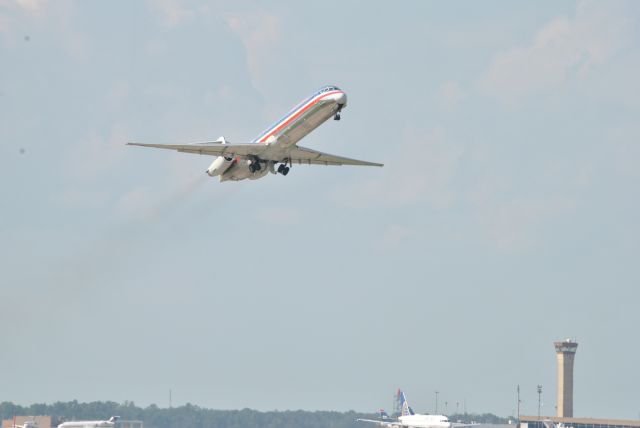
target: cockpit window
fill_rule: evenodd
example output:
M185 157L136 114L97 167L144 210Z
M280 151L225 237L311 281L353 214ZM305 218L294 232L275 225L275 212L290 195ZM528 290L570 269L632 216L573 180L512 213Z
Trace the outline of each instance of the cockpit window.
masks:
M320 90L320 93L323 93L331 91L339 90L339 88L335 86L326 86Z

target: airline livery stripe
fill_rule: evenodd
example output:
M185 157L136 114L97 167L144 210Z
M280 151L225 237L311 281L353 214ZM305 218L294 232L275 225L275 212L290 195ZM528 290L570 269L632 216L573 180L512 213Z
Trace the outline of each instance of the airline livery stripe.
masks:
M303 106L297 111L293 113L289 116L285 118L279 123L274 126L273 130L267 131L268 133L263 137L258 140L259 143L264 143L269 138L302 114L307 110L313 105L322 99L328 96L335 94L342 93L342 91L330 91L319 96L312 98L308 103Z

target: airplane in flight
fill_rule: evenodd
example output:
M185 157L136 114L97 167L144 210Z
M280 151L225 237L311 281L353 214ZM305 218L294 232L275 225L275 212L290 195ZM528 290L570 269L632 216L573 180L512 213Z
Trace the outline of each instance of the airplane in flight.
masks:
M409 405L406 399L404 392L398 389L398 397L400 401L401 409L401 414L396 421L392 421L387 413L382 409L379 410L380 420L360 419L356 419L356 421L373 423L390 428L457 428L468 427L470 424L460 424L450 422L447 416L441 415L417 414Z
M113 416L108 420L103 420L81 421L70 421L59 424L57 428L114 428L117 421L121 417L117 416Z
M340 115L347 103L347 95L336 86L324 86L292 109L288 114L261 133L251 143L231 144L223 136L213 142L185 144L150 144L129 142L128 145L168 149L195 154L218 156L205 172L212 177L219 176L221 181L237 181L247 179L255 180L263 177L269 172L286 176L294 163L312 165L357 165L382 167L383 164L358 160L325 153L296 145L300 140L330 118L340 121Z

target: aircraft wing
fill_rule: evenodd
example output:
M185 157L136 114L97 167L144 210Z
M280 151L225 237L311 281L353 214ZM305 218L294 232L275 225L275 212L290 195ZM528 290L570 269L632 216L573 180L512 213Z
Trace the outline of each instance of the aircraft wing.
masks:
M372 420L366 419L356 419L356 421L374 423L383 426L390 427L394 427L399 428L397 427L402 427L402 423L395 421Z
M267 161L283 162L288 159L293 163L313 165L351 165L374 166L382 167L382 164L358 160L329 154L306 148L297 146L286 148L264 144L223 144L219 142L194 143L190 144L151 144L130 142L126 145L167 149L175 150L181 152L205 155L249 158L254 157Z
M167 149L175 150L181 152L205 155L234 157L237 156L245 157L250 156L257 156L262 158L262 154L269 150L269 146L262 144L224 144L217 142L212 142L185 144L152 144L128 142L127 145Z
M347 165L375 166L382 167L383 164L364 161L349 158L328 154L314 150L298 146L294 146L289 150L288 155L292 162L301 164L318 165L338 165L336 166Z

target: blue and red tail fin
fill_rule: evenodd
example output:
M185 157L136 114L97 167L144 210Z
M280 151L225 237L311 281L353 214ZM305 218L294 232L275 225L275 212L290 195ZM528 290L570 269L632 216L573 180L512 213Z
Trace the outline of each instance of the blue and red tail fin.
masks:
M382 420L386 420L390 419L389 415L387 414L385 410L381 408L381 409L378 410L379 418Z

